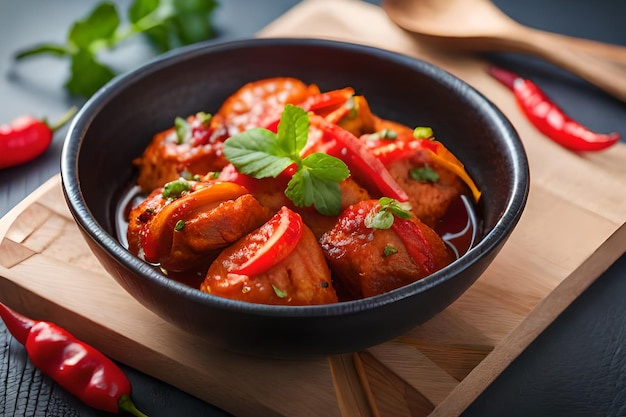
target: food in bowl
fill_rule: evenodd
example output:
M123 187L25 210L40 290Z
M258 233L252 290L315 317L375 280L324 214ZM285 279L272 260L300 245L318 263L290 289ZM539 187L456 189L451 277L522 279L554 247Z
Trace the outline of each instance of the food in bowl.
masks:
M293 77L272 77L249 82L230 95L213 115L200 111L185 118L177 117L171 128L157 133L134 163L139 169L138 184L126 219L129 223L118 228L130 251L171 277L209 294L254 303L280 305L310 305L335 303L379 295L420 280L450 264L470 249L478 226L474 210L481 193L459 160L437 139L429 127L411 127L379 117L372 112L366 97L349 87L326 91Z
M135 299L162 319L223 349L259 356L286 358L303 358L357 351L398 337L442 311L462 295L491 264L513 231L523 212L529 189L528 163L523 146L513 127L500 111L480 93L453 75L422 60L363 45L319 39L250 39L193 46L162 57L118 78L96 94L83 106L73 121L64 144L61 168L64 194L69 208L92 251L112 278ZM192 115L203 109L215 117L221 104L246 83L279 76L287 76L317 84L325 92L352 86L367 99L375 115L411 126L415 124L431 127L465 166L482 195L476 205L471 198L466 201L476 212L475 238L470 249L446 267L420 280L380 295L333 303L297 306L260 304L211 295L197 289L204 276L194 277L187 273L180 277L172 270L166 276L154 265L149 264L127 250L118 238L117 217L127 205L124 199L137 182L137 166L132 162L142 155L157 132L167 131L177 116ZM452 211L464 211L465 202L460 201Z

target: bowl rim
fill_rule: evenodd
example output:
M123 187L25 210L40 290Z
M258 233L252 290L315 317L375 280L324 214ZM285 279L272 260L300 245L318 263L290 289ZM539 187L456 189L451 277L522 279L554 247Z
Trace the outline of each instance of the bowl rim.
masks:
M515 129L507 118L492 102L476 89L444 69L418 58L372 46L337 40L293 37L289 38L255 38L205 42L176 49L152 59L133 70L117 76L98 91L83 105L70 124L61 153L61 177L64 196L76 223L100 247L111 254L117 261L131 271L158 286L182 296L195 303L209 304L222 309L265 316L298 317L332 317L359 313L368 310L373 310L426 291L452 278L461 268L461 260L464 269L479 261L483 256L499 245L501 236L506 235L515 227L521 216L527 200L530 179L528 160L522 143ZM458 92L468 101L476 104L484 118L489 119L502 134L512 162L510 170L515 181L502 216L473 248L444 268L418 281L380 295L356 300L321 305L289 306L257 304L215 296L185 285L156 272L150 265L132 254L113 236L104 230L96 220L87 206L81 191L77 160L85 133L101 108L129 85L155 72L207 53L255 47L288 46L294 45L330 48L353 51L377 56L417 70L440 83L447 89Z

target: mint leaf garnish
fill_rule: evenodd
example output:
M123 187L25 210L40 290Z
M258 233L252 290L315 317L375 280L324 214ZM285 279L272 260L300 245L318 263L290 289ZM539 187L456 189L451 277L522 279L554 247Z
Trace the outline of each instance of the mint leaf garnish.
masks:
M277 135L267 129L261 128L254 128L247 131L227 139L224 143L223 150L226 157L240 172L258 178L276 177L294 162L292 157L281 150L278 141Z
M283 111L276 134L264 128L254 128L225 140L223 148L224 155L239 171L255 178L276 177L291 165L295 165L296 170L288 184L285 194L297 207L307 207L314 206L317 211L325 215L336 215L340 212L341 198L339 183L351 175L345 163L339 159L322 153L314 153L302 159L300 153L307 145L309 125L309 116L302 108L288 104Z
M372 229L389 229L393 224L394 220L394 216L404 219L410 219L411 215L410 211L411 209L410 205L406 203L401 203L394 199L387 197L381 197L378 202L381 208L377 212L371 211L369 212L364 221L365 226Z

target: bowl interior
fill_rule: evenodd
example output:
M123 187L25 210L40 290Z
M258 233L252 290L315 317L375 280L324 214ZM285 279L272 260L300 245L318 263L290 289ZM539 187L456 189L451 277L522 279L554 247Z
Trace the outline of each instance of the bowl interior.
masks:
M213 114L227 97L247 82L275 76L288 76L319 85L323 91L350 86L366 97L376 115L412 126L430 126L441 141L460 159L483 193L476 212L482 223L477 246L443 272L408 289L364 303L355 302L349 311L369 308L372 304L385 303L427 289L439 280L446 279L498 246L506 239L521 214L528 190L528 168L523 148L513 128L497 109L477 91L441 69L412 58L368 47L330 41L294 39L254 39L226 43L195 46L165 56L131 73L116 79L93 97L81 110L70 130L62 156L62 177L67 200L78 223L87 235L135 274L143 275L176 289L177 283L164 283L167 279L154 272L123 249L116 239L115 215L120 196L135 182L136 172L131 161L141 154L154 134L171 126L175 118L202 111ZM300 309L295 315L327 313L338 307L328 306L323 308ZM199 303L216 302L214 298L198 292L193 295ZM256 308L226 301L216 301L233 308L247 309ZM286 310L258 307L269 315Z

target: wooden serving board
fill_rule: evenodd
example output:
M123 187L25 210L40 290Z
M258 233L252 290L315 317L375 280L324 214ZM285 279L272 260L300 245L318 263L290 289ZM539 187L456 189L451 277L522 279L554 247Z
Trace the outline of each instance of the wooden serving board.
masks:
M245 357L213 349L207 343L164 322L129 296L100 266L82 238L63 200L59 177L54 177L0 220L0 300L28 316L57 322L115 359L173 385L239 417L254 416L394 416L458 416L539 333L626 250L626 147L621 144L603 153L582 156L564 150L537 133L519 113L510 94L484 73L483 63L472 57L446 54L429 49L391 23L380 8L353 0L305 0L263 31L260 36L290 36L334 38L383 47L425 59L444 68L475 86L493 101L507 114L521 135L530 160L532 184L527 207L519 225L490 268L460 299L439 315L396 340L359 352L323 359L292 362Z

